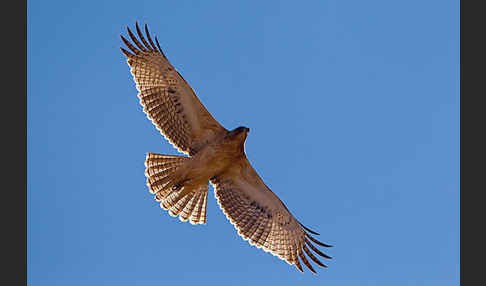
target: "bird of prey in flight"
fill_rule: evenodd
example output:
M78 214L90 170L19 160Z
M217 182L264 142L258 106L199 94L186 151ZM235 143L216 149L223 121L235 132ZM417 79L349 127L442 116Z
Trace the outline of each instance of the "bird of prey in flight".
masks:
M156 37L154 43L145 24L145 37L136 22L137 38L127 26L128 34L133 43L121 36L122 40L130 51L120 48L126 57L138 91L138 96L144 112L156 127L175 148L188 156L164 155L147 152L145 163L146 168L147 186L160 206L172 216L178 216L181 221L188 221L192 224L205 224L209 182L213 185L216 199L221 209L243 239L255 246L273 254L303 272L299 259L314 273L316 273L306 255L319 266L327 268L313 253L328 259L332 258L319 250L314 244L324 247L332 247L321 242L310 235L320 235L297 221L278 196L269 189L254 169L246 157L244 144L250 129L246 127L239 127L230 131L218 123L202 104L191 87L171 64L162 50Z

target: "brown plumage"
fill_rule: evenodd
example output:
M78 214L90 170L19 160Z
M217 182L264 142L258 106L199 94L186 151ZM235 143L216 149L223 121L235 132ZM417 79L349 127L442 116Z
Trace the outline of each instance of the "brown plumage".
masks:
M148 152L145 162L147 182L147 186L157 202L173 216L178 216L180 220L196 224L205 224L208 192L208 181L213 185L219 206L237 230L239 235L253 245L279 257L303 272L300 261L315 274L316 272L305 255L321 267L328 268L311 251L327 259L331 258L316 248L311 242L324 247L332 247L315 239L311 234L319 235L299 223L279 198L267 187L246 158L244 145L249 129L245 127L239 127L230 131L221 126L211 115L201 103L190 86L170 63L160 47L157 37L155 45L145 24L145 37L136 23L136 31L138 38L127 28L129 36L133 44L122 36L120 37L130 51L120 48L126 57L138 91L138 96L144 111L157 128L176 149L189 156L163 155Z

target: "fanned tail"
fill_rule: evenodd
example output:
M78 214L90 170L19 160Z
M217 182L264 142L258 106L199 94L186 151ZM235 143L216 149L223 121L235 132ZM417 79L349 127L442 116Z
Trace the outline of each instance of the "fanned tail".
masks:
M146 169L145 174L147 178L147 185L151 193L155 194L155 200L158 201L163 209L168 210L171 216L179 216L179 219L184 222L189 220L191 224L206 224L206 210L208 191L208 185L203 186L193 189L185 188L183 184L179 187L177 172L189 157L178 156L174 155L163 155L152 153L148 153L145 162Z

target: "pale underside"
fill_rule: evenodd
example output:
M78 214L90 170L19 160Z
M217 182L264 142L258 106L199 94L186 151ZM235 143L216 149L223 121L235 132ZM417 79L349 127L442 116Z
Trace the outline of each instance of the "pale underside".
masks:
M139 41L128 28L129 35L136 47L123 37L123 41L132 52L122 49L125 54L138 91L138 96L144 111L158 129L175 148L191 157L172 156L148 153L146 163L147 184L151 192L155 194L155 198L172 216L178 216L183 221L189 221L194 224L206 224L207 185L193 189L174 187L169 187L173 174L185 167L185 162L205 147L207 143L216 140L228 132L211 115L202 104L189 85L168 61L156 39L157 47L153 42L145 25L146 39L136 24ZM303 271L299 259L313 272L316 273L304 254L321 267L327 267L314 256L309 248L324 258L330 258L315 247L311 242L326 247L331 247L318 241L308 233L317 234L300 224L288 210L281 200L267 187L244 155L223 172L215 175L211 180L219 206L237 230L239 235L251 244L272 254Z

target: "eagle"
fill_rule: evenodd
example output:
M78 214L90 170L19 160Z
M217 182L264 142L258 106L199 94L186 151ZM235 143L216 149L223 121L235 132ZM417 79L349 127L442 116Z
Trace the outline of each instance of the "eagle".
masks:
M314 244L324 247L333 247L316 239L311 235L320 235L298 222L280 199L263 181L247 159L245 152L245 142L250 129L242 126L230 131L226 129L211 115L198 98L192 88L177 70L171 64L162 50L157 38L153 41L145 23L145 37L136 21L136 31L138 39L127 26L128 34L133 44L120 34L121 39L130 51L120 48L125 56L138 91L137 95L145 113L164 137L180 152L187 156L147 153L145 161L145 171L147 187L162 208L172 216L178 216L181 221L188 221L194 225L206 223L206 209L208 197L208 181L212 184L218 204L239 235L251 244L268 252L294 266L303 273L300 261L312 272L317 273L305 255L321 267L328 268L311 251L324 258L332 258L320 251Z

